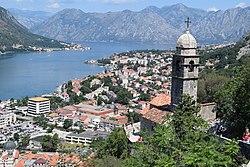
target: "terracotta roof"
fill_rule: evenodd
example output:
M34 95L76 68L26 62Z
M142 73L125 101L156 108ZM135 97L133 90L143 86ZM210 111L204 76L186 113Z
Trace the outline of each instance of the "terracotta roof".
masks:
M146 101L141 101L138 103L142 105L146 104Z
M14 158L17 159L18 159L19 155L19 151L17 150L15 150L15 153Z
M159 106L163 106L170 105L171 97L168 95L164 94L160 94L156 96L150 103L152 105L159 107Z
M147 113L150 109L150 105L147 105L144 109L139 111L139 113L143 115Z
M80 116L79 120L80 119L82 121L86 120L88 117L86 116Z
M53 118L58 117L58 113L52 113L48 115L49 117Z
M164 111L154 108L150 109L147 113L145 113L142 117L156 123L161 124L163 123L167 115L171 115L172 113L168 111Z
M57 165L57 161L52 161L47 165L52 166L56 166Z
M8 154L7 154L3 156L2 157L3 160L7 160L8 158Z
M23 159L22 159L14 166L17 167L24 167L25 160Z
M118 115L119 116L115 116L115 117L117 120L122 119L126 119L127 117L126 116L122 116Z

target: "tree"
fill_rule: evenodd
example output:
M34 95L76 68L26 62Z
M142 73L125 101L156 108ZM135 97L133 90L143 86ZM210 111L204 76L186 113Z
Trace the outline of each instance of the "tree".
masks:
M18 133L14 133L14 137L13 135L15 141L17 141L18 142L20 137Z
M219 75L213 72L214 73L205 73L205 72L201 74L198 81L198 102L203 103L207 103L216 101L215 100L215 95L217 91L229 81L229 78L228 78L224 76Z
M57 147L59 139L58 134L54 134L52 137L49 135L47 135L43 136L43 141L42 145L43 151L50 152L55 152L57 149Z
M133 123L139 122L140 120L140 114L137 114L139 113L132 111L134 112L128 112L127 117L128 117L128 121L131 122L133 121Z
M196 106L191 97L185 96L180 104L176 108L173 116L168 118L166 121L167 125L160 125L155 128L155 132L149 137L145 136L143 143L138 143L134 146L135 148L134 154L132 154L129 158L124 160L122 166L129 166L133 167L140 166L148 167L155 166L161 167L162 166L237 166L238 164L237 157L239 149L237 142L220 142L219 138L208 133L205 121L198 117L197 114L199 110L199 106Z
M30 136L28 136L30 135L26 136L22 139L22 143L21 147L25 148L26 147L29 145L30 140Z
M47 128L48 124L48 119L42 115L41 116L35 117L34 116L34 121L38 123L38 125L44 128L45 130Z
M150 94L142 92L140 94L140 100L145 101L150 101Z
M250 59L248 63L248 64L242 67L238 70L236 78L231 81L226 85L217 93L216 100L217 105L216 110L217 113L219 118L224 122L228 130L228 133L227 133L229 137L241 137L243 133L245 130L245 128L250 127L250 93L249 95L250 89L250 77L249 73L250 69Z
M96 151L97 149L97 157L102 159L103 158L106 156L113 156L117 158L126 157L128 152L128 141L125 133L123 129L124 128L115 128L111 133L106 140L98 140L94 142L93 142L92 146Z
M65 119L67 120L64 120L63 127L65 129L67 129L73 125L73 121L69 119Z

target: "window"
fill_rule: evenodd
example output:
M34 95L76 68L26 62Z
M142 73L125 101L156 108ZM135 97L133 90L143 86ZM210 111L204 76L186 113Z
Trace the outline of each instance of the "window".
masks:
M181 67L181 65L180 60L177 60L176 63L175 68L176 66L176 71L180 71Z
M193 72L194 70L194 61L192 59L189 63L189 72Z

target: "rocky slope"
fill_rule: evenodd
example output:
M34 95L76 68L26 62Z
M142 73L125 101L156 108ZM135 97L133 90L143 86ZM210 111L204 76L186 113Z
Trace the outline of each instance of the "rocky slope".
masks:
M26 27L29 28L33 27L38 24L39 24L53 15L53 13L46 12L42 11L35 11L25 10L21 10L12 8L7 10L18 20L19 24L20 23Z
M58 41L46 38L32 33L26 28L22 25L5 9L1 7L0 8L0 52L11 51L22 50L26 50L31 48L32 47L36 47L57 48L61 48L65 46Z
M175 4L177 5L167 6L162 8L158 8L153 6L147 8L141 11L137 12L126 10L119 12L97 13L86 13L80 10L74 9L66 9L57 13L39 25L30 29L34 32L41 35L60 40L81 41L137 41L144 42L167 43L174 43L185 28L184 20L189 16L193 24L191 28L192 32L200 43L214 43L234 41L238 40L245 33L250 30L250 11L250 7L244 8L237 8L229 9L225 11L209 12L203 10L186 7L182 4Z

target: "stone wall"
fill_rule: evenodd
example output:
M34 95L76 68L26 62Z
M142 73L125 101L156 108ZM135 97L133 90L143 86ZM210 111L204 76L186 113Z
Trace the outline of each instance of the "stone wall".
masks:
M216 104L214 103L206 103L204 104L199 104L201 105L201 109L199 113L197 114L199 115L206 121L212 121L216 119L216 114L217 113L213 112L213 108L214 109Z
M141 120L141 128L140 126L141 130L142 131L146 131L148 135L152 134L153 132L154 126L155 128L155 123L154 123L151 121L142 117L141 118L140 122Z

